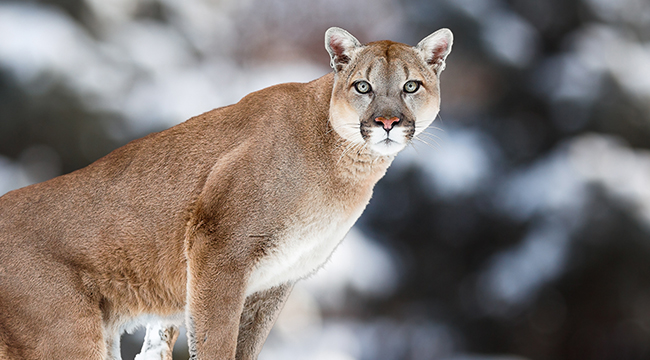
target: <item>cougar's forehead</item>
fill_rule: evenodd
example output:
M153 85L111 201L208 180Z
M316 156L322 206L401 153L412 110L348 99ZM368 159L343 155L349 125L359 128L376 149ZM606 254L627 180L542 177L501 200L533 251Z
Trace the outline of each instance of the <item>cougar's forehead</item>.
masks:
M404 44L388 41L372 42L364 47L358 55L356 67L350 68L349 79L353 81L358 78L361 77L375 81L386 81L390 83L401 82L408 78L416 78L425 81L435 81L435 74L412 47Z

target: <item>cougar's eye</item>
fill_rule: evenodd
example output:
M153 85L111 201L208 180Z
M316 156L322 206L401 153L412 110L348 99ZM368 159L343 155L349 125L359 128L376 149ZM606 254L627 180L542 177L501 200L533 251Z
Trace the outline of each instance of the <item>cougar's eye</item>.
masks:
M407 82L406 82L403 89L405 93L412 93L416 92L419 88L420 87L420 83L417 81L412 80Z
M362 94L365 94L371 91L371 85L366 81L362 81L357 81L354 85L356 91Z

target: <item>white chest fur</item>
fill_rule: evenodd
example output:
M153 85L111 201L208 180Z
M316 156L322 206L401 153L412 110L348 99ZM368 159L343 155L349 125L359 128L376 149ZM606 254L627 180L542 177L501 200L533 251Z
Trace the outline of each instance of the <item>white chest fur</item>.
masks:
M328 216L317 215L305 217L295 222L281 239L271 253L261 259L249 279L247 290L247 295L288 282L296 281L313 273L324 264L360 215L365 206L361 206L352 216L345 217L332 211Z

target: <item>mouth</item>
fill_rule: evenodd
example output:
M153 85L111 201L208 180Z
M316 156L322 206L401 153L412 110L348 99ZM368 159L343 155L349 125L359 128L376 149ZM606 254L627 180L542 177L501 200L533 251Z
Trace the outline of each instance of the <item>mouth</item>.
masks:
M380 141L375 145L380 145L391 146L393 144L398 144L398 142L387 137L386 139Z
M379 156L393 156L395 155L406 147L410 141L413 130L411 127L400 124L391 123L389 127L384 124L378 124L376 120L372 125L361 126L360 128L362 137L370 149Z
M384 138L379 140L370 141L370 148L375 152L382 156L388 156L397 154L400 151L406 146L406 144L395 140L396 139L391 138L391 134L386 134Z

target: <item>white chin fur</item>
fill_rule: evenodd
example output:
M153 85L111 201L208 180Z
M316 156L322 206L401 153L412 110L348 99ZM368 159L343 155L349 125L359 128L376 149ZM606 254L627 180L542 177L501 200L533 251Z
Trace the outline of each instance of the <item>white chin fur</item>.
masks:
M367 140L369 145L372 150L382 156L388 156L395 155L400 151L404 149L407 143L406 138L404 134L404 130L400 128L395 128L388 133L381 128L375 128L371 130L369 139Z

